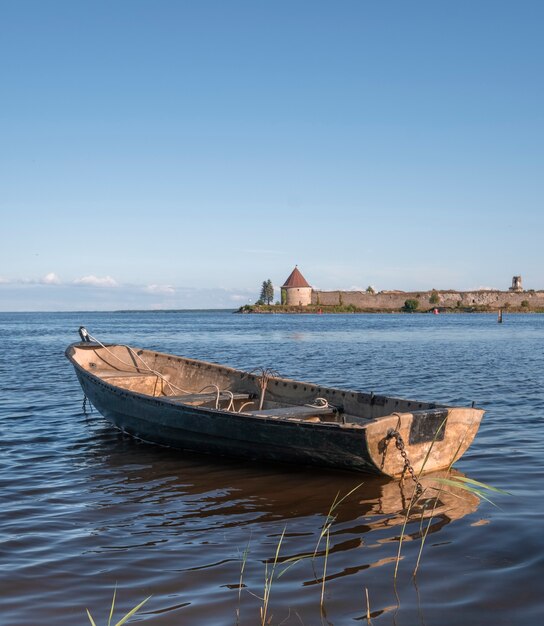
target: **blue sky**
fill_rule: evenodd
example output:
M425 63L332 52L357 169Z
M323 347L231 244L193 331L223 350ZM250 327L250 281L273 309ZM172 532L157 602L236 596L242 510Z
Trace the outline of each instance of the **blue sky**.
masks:
M296 263L314 287L397 289L508 287L514 274L522 274L525 288L544 288L541 239L544 231L543 46L544 3L537 1L300 1L56 1L0 0L0 310L79 310L83 309L233 307L256 298L263 279L280 286Z

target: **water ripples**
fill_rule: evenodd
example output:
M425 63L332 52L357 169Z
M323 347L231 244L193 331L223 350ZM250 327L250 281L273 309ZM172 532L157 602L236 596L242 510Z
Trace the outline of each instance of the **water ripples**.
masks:
M274 584L271 596L272 624L342 624L366 621L366 587L374 624L458 625L460 614L464 625L530 623L538 616L544 543L540 530L543 510L544 449L542 376L544 371L544 317L533 315L508 316L502 327L487 315L427 316L238 316L225 313L0 314L2 388L0 396L0 508L1 622L13 626L52 622L59 626L84 623L87 606L98 621L106 619L114 586L118 584L119 611L127 610L152 593L153 597L138 615L154 626L174 624L252 625L258 623L265 569L285 532L279 556L282 570L299 558ZM393 572L410 485L355 474L252 464L171 451L132 440L111 428L98 414L83 415L81 390L62 353L82 323L104 341L119 341L251 369L269 365L287 377L423 400L478 404L487 410L479 435L457 468L469 477L507 489L512 496L494 495L500 509L475 497L444 498L430 525L416 584L410 579L420 547L421 519L408 524L397 585L393 585ZM322 540L314 559L304 557L313 553L336 493L345 494L362 483L335 512L325 575L325 616L320 609L325 549ZM240 600L238 590L244 551L249 545Z

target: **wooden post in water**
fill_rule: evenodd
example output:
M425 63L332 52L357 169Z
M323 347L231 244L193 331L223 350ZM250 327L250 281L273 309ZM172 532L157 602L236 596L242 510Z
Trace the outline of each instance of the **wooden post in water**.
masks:
M502 309L499 309L498 313L498 317L497 321L498 323L502 323L503 321Z

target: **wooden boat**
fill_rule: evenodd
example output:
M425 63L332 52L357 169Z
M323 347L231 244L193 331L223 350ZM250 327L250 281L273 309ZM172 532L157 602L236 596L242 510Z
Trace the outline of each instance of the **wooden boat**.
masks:
M480 408L456 407L333 388L282 378L269 371L247 372L220 365L123 345L104 345L80 328L81 341L70 345L66 350L86 397L103 416L121 430L141 440L176 448L251 459L323 466L397 476L412 468L416 473L445 469L462 456L475 436L484 412Z

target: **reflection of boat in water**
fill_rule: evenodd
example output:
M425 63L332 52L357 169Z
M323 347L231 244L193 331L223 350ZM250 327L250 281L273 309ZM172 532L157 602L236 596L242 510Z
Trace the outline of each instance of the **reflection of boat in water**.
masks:
M87 397L103 416L123 431L142 440L167 446L212 454L285 462L301 465L315 465L377 473L393 476L403 473L407 454L414 470L429 472L448 467L466 451L477 432L483 413L481 409L440 405L320 386L310 383L279 378L264 370L260 375L206 362L120 345L105 345L92 338L83 327L80 332L83 341L70 345L66 352Z
M203 599L187 607L187 614L172 614L169 622L225 624L226 609L237 606L242 555L248 550L243 582L251 593L261 594L265 562L272 563L280 537L285 528L277 573L301 558L276 584L276 606L287 606L286 594L295 599L304 624L320 624L319 591L323 570L325 542L321 541L316 561L303 556L312 556L333 501L357 487L334 511L335 521L331 527L326 582L331 594L328 606L331 616L343 605L356 615L364 601L364 586L369 586L373 611L391 605L391 598L379 596L377 589L391 587L393 564L402 527L401 520L414 486L406 480L404 485L384 477L306 468L296 472L280 465L263 465L228 459L217 462L207 456L195 454L180 455L177 451L144 444L109 427L102 419L90 417L86 422L87 436L79 440L72 456L85 472L79 471L89 490L85 512L94 529L87 542L114 586L120 571L131 574L135 590L134 605L140 599L143 585L165 590L157 602L161 611L172 605L198 597ZM465 509L454 497L442 495L444 506L431 522L432 543L445 540L455 544L461 542L476 514L459 519L477 507L477 500L472 496ZM259 601L242 592L242 624L258 623ZM420 542L412 541L404 552L406 565L412 564ZM405 532L416 538L421 525L416 515ZM334 624L347 623L345 610ZM426 475L422 482L427 488L434 475ZM210 596L212 609L203 608ZM365 618L352 623L367 624ZM353 603L345 600L353 595Z
M130 506L132 500L140 506L148 500L153 503L150 522L156 523L157 511L171 511L170 526L182 526L189 521L197 527L240 527L283 520L290 529L302 519L326 516L338 493L341 497L354 490L334 511L337 526L342 525L346 532L361 537L370 532L384 530L385 534L377 532L379 542L394 538L390 531L403 523L415 486L412 481L401 482L380 476L365 476L362 483L360 475L343 472L330 472L307 468L295 473L284 467L271 465L259 467L242 461L223 459L220 465L196 454L187 454L182 458L173 450L160 450L104 428L93 450L93 477L89 485L96 485L101 494L109 492L113 501L121 499ZM449 523L476 511L480 501L476 495L448 485L441 486L436 479L445 476L445 471L420 477L424 492L417 504L412 507L410 518L415 521L433 516L434 520L430 532L435 532ZM464 476L459 472L451 469L450 476Z
M438 472L421 476L419 480L423 488L423 494L411 504L411 500L415 490L415 484L411 482L403 484L392 481L382 486L381 494L377 502L373 503L366 515L379 518L369 524L370 529L396 526L404 524L407 513L410 521L420 521L424 519L434 518L435 522L431 526L429 532L434 532L450 522L461 518L477 510L480 500L475 493L462 488L461 484L457 487L450 483L465 476L454 469L449 472ZM439 480L448 477L448 484L443 484Z

